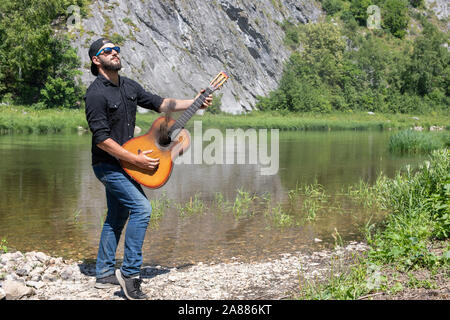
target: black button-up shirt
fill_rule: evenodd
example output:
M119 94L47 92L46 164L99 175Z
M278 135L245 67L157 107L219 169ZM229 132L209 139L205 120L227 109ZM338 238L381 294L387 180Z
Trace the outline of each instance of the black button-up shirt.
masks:
M160 96L147 92L136 82L123 76L119 76L119 86L117 86L100 74L89 87L84 97L86 104L86 115L88 124L92 134L92 165L101 162L117 163L117 159L105 151L96 146L110 137L121 145L133 138L136 118L137 105L149 109L159 112L159 108L163 100Z

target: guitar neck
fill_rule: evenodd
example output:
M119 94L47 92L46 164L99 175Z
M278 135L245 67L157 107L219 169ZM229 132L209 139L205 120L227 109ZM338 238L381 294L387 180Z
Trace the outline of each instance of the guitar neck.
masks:
M213 92L210 88L206 88L204 93L203 93L194 101L192 105L187 108L184 112L176 121L174 125L170 128L168 133L170 138L171 137L174 131L184 128L186 124L190 119L197 111L203 104L208 96Z

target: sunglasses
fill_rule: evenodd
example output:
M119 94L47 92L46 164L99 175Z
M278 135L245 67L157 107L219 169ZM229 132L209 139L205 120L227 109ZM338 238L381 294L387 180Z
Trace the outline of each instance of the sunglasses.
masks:
M120 53L120 47L116 46L114 47L106 47L99 51L96 55L97 56L98 56L103 52L106 54L104 55L108 55L113 51L111 50L115 50L118 53Z

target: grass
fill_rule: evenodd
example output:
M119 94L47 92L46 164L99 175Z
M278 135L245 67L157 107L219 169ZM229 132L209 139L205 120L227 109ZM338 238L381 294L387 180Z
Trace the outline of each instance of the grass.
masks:
M307 113L295 113L253 112L248 114L238 115L206 113L202 116L196 114L187 125L188 130L193 127L193 121L201 120L204 128L240 128L244 129L251 128L264 128L268 129L275 128L282 130L377 130L404 129L419 126L427 129L434 125L450 129L450 116L443 114L421 115L417 116L404 114L378 114L370 115L364 112L345 113L337 112L327 114ZM74 132L88 129L83 109L56 109L38 110L25 106L11 106L1 105L0 110L0 133L49 133ZM156 118L161 115L152 112L144 114L137 114L136 124L142 129L142 133L146 132Z
M272 200L270 193L256 194L239 187L231 199L226 199L222 193L216 192L213 199L206 201L202 199L200 193L193 194L186 202L167 199L165 193L157 199L152 199L152 227L157 228L161 220L168 211L175 211L180 217L185 218L207 214L222 218L227 215L237 221L254 217L263 219L266 224L266 229L277 228L290 228L302 226L312 223L318 223L319 219L344 212L350 214L354 211L355 207L343 209L341 201L351 199L358 203L358 197L348 193L333 197L325 192L324 187L316 182L311 184L298 185L293 189L287 191L288 198L277 201ZM336 231L332 236L337 236L340 240L340 235Z
M390 152L395 153L406 154L404 153L412 154L429 153L434 150L442 148L447 145L450 145L450 135L446 132L442 133L416 131L408 129L397 132L391 135L389 142L389 148Z
M171 206L171 201L167 196L165 192L159 197L151 200L151 204L152 210L151 215L151 219L150 223L152 228L158 228L161 220L164 215L165 211Z
M9 252L8 251L8 243L6 239L7 238L2 238L0 241L0 254L5 253Z
M450 129L450 117L443 115L422 115L418 117L413 115L399 114L378 114L370 115L364 112L352 113L336 112L327 114L317 113L286 113L264 112L253 112L251 113L237 116L224 114L216 115L205 114L203 117L195 116L193 120L202 120L203 127L232 128L243 128L241 129L253 128L257 129L262 128L270 129L275 128L282 130L378 130L403 129L418 126L428 129L432 126L438 126Z
M87 125L84 113L84 111L73 109L36 110L29 107L19 106L0 106L0 134L17 133L30 133L45 134L52 133L75 132L80 129L87 129Z
M236 219L238 219L244 216L249 216L253 215L253 211L252 209L254 201L257 199L256 195L253 195L241 188L237 190L237 194L231 209Z
M425 163L415 173L408 167L403 171L399 171L393 179L380 175L373 187L362 183L351 189L349 193L360 202L368 198L372 201L368 206L387 209L390 214L378 225L366 223L366 239L370 248L365 257L360 257L358 262L346 270L332 273L324 280L307 281L300 285L298 299L357 299L361 297L385 292L391 294L396 294L403 291L407 287L431 287L434 280L424 279L419 281L415 279L412 272L420 270L425 270L431 274L442 273L448 279L450 275L450 248L448 241L450 234L450 151L445 148L433 152ZM385 270L394 270L399 273L408 275L409 279L403 284L395 279L384 274ZM377 266L379 283L375 286L370 285L370 266ZM439 246L441 250L432 250Z
M370 275L370 269L365 266L364 262L357 261L350 267L350 271L346 271L344 266L338 263L332 261L332 264L330 270L326 276L327 281L323 282L318 279L308 279L301 273L299 296L298 294L297 299L310 300L327 300L331 299L336 300L353 300L368 293L367 279Z
M201 194L197 193L193 196L195 197L190 197L189 201L183 205L183 204L176 203L175 206L179 212L181 217L196 215L202 214L204 212L205 208L205 203L200 199L200 195Z

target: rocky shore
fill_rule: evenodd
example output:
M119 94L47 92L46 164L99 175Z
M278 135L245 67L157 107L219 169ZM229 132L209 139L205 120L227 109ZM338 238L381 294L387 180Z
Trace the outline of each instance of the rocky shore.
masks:
M142 289L151 299L190 300L204 299L208 300L215 299L293 299L298 291L300 279L319 279L326 276L332 268L336 271L336 265L345 264L348 259L367 250L367 246L362 243L353 242L348 245L331 250L325 250L308 254L299 252L282 254L276 259L249 263L236 261L229 263L208 264L200 263L186 267L177 268L143 265L141 273ZM60 257L52 257L40 252L16 252L0 254L0 299L16 300L121 300L126 298L119 286L108 289L95 289L95 264L86 264L81 261L65 260Z

